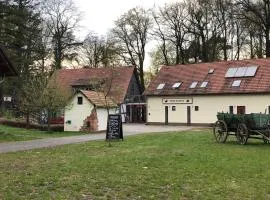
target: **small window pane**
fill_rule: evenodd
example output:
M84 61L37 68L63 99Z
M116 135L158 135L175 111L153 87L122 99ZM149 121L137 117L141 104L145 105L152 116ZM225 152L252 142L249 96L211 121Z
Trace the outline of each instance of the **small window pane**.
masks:
M195 81L191 83L193 84L190 85L190 88L195 88L197 86L198 82Z
M232 86L235 87L239 87L241 83L241 80L235 80L234 82L233 80Z
M248 67L241 67L237 68L237 70L234 76L235 77L241 77L245 76L245 75L247 68Z
M215 69L209 69L208 75L209 74L213 74Z
M176 106L172 106L172 111L176 111Z
M182 82L176 82L178 83L173 83L175 84L171 87L174 88L179 88L181 86Z
M208 81L205 81L201 83L200 87L203 88L207 87L208 83Z
M165 84L166 83L162 83L158 85L157 89L159 89L159 90L164 88Z
M245 73L246 78L247 77L251 77L255 76L258 66L252 66L248 67Z
M195 106L195 111L199 111L199 106Z
M83 103L83 98L82 97L78 97L77 99L77 103L78 105L82 105Z
M225 77L234 77L235 74L237 70L237 68L230 68L227 70L227 74L226 72Z

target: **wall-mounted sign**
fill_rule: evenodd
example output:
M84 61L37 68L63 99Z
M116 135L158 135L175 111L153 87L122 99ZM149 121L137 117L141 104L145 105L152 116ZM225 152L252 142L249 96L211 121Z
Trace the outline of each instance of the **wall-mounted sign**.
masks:
M8 96L4 96L3 99L4 102L11 102L12 101L12 97Z
M162 98L162 103L165 104L191 104L193 103L193 99L191 98L164 98L163 100Z

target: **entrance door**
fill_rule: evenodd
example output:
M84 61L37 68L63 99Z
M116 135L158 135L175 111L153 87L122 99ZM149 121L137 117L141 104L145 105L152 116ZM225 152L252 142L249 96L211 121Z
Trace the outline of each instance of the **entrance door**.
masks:
M189 106L187 106L187 125L190 125L191 123L191 107Z
M168 106L165 106L165 125L168 125Z

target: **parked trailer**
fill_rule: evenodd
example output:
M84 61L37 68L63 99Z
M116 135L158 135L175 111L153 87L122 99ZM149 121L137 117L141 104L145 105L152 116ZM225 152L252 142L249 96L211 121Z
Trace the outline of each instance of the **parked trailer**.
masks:
M213 130L214 135L216 142L221 143L225 143L227 139L228 135L235 135L238 143L243 145L247 143L248 138L261 139L266 143L269 143L270 139L270 115L268 114L257 113L245 114L239 114L221 113L217 113L217 119L218 119L214 125Z

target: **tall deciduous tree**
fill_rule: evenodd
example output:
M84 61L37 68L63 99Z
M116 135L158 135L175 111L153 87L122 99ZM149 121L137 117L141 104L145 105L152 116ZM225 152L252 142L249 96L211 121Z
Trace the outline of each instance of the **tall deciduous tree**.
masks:
M261 0L257 1L253 0L238 0L237 3L242 6L241 7L242 14L245 18L256 26L263 30L264 34L265 41L266 57L270 57L270 8L270 1L268 0Z
M96 68L101 67L112 67L117 64L119 64L119 59L118 50L113 40L109 40L109 39L103 36L100 36L93 32L90 32L86 37L83 43L82 50L82 55L84 62L85 63L90 67Z
M53 70L57 69L61 69L62 65L62 61L66 59L69 60L74 60L77 56L77 51L72 51L74 47L81 44L76 41L75 37L74 32L78 27L78 23L80 19L79 14L72 0L47 0L45 6L45 12L44 14L51 39L54 58L54 66L53 64L54 69Z
M166 32L164 32L164 34L169 42L170 42L174 45L175 49L175 64L185 64L186 62L185 50L184 45L187 33L185 26L187 18L187 15L186 4L177 2L179 3L169 4L165 5L164 7L159 10L160 14L158 14L164 18L161 20L165 22L165 28Z
M115 27L113 28L112 33L114 37L119 44L120 54L125 62L125 63L130 64L136 66L139 73L140 82L144 91L145 86L144 83L144 73L145 47L147 42L149 30L151 27L151 22L149 12L143 9L138 7L130 10L119 18L115 23Z

